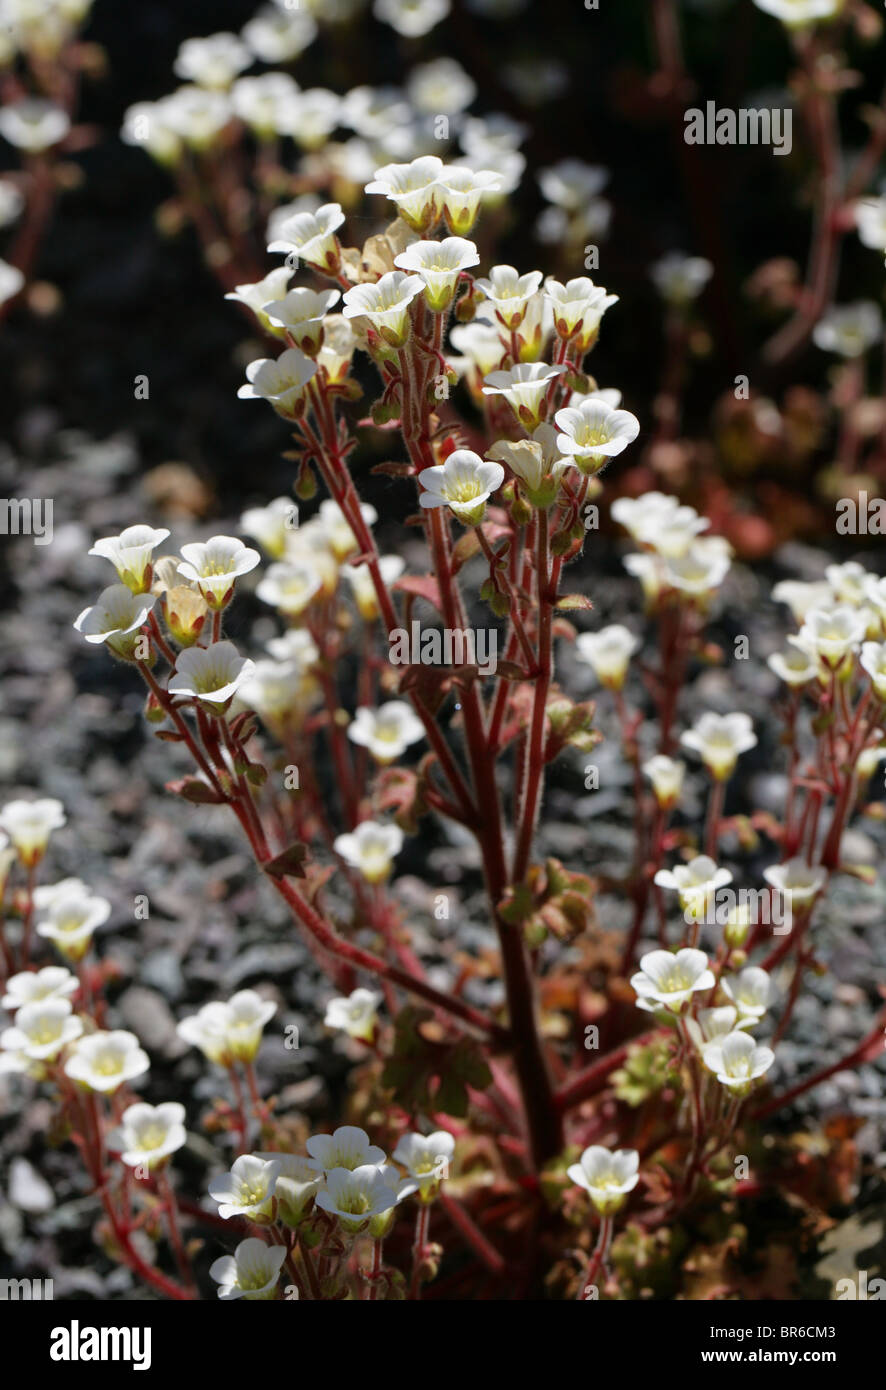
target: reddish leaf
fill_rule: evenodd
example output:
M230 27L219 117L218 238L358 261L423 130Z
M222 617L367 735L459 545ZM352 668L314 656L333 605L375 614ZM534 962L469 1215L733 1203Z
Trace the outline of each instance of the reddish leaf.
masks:
M276 879L288 876L300 878L306 877L303 862L307 854L307 849L305 845L296 842L271 860L266 862L262 866L265 872Z
M424 599L430 603L440 612L442 612L442 606L438 582L435 576L426 575L424 576L403 576L394 583L392 587L395 590L415 595Z
M166 790L170 791L195 804L224 804L225 798L207 783L196 777L186 777L179 780L166 783Z

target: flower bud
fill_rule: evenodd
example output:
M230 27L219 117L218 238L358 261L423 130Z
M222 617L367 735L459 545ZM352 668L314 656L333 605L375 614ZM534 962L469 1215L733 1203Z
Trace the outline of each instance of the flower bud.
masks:
M206 601L198 591L186 585L180 585L166 591L163 597L165 622L169 634L177 644L183 647L193 646L199 637L209 610Z
M145 703L144 714L147 721L154 724L162 724L166 718L166 713L153 693L150 693Z
M733 951L733 962L739 964L738 958L739 948L743 947L747 941L750 929L750 909L746 906L730 910L724 930L724 939L726 943ZM746 954L741 950L741 957L746 960Z

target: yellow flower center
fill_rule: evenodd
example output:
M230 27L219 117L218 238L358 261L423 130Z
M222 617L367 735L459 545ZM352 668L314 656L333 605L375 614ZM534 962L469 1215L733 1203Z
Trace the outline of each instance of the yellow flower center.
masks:
M96 1055L92 1061L92 1070L96 1075L108 1077L119 1075L123 1069L122 1058L115 1053L107 1052Z
M363 1193L357 1192L348 1195L342 1199L340 1209L350 1215L364 1215L370 1208L371 1204L368 1197Z

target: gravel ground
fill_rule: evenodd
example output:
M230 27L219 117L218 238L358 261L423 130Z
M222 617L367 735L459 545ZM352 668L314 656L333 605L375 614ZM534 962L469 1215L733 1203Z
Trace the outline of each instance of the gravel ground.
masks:
M0 774L6 798L31 789L64 801L69 824L54 837L46 872L51 880L75 873L113 903L112 917L97 939L98 954L116 968L109 990L112 1022L136 1031L153 1058L143 1095L152 1102L179 1096L194 1110L217 1093L217 1081L175 1035L175 1021L204 1002L248 985L262 985L281 1008L258 1061L261 1083L281 1095L283 1108L315 1119L337 1113L352 1052L320 1026L327 988L268 885L257 882L237 829L221 808L192 807L163 791L163 782L186 769L178 749L155 741L140 716L142 699L131 672L81 641L70 623L107 578L101 561L86 556L93 539L151 515L140 459L126 437L96 442L78 434L43 433L34 421L30 456L0 458L0 486L54 499L54 541L41 547L24 538L7 541L9 590L0 621ZM29 1103L20 1109L21 1085L14 1079L0 1082L0 1165L8 1174L0 1211L4 1273L53 1274L57 1296L100 1297L139 1296L127 1272L91 1255L89 1231L97 1213L71 1148L48 1147L49 1103L28 1087ZM808 979L788 1036L779 1048L774 1082L779 1088L850 1049L872 1025L886 964L886 887L843 875L817 917L818 953L829 973ZM704 708L748 710L761 742L746 759L726 810L779 809L784 791L773 712L774 682L764 658L779 642L784 616L767 598L772 579L781 573L816 574L826 563L825 554L795 546L776 556L770 573L738 567L730 578L711 634L731 651L737 614L751 615L750 659L699 675L682 712L686 720ZM600 701L599 791L584 792L584 755L568 755L553 769L540 845L578 870L618 877L630 865L632 793L606 697ZM448 943L473 952L491 944L473 847L429 827L409 849L396 890L415 922L419 946L446 982L445 948L430 910L432 893L445 887L455 904ZM778 1119L788 1129L848 1112L865 1120L856 1140L866 1157L883 1156L883 1061L831 1078ZM594 593L597 620L639 622L635 586L619 568L620 541L594 537L572 585ZM867 818L847 834L845 859L876 864L882 859L884 823ZM185 1157L185 1180L198 1190L218 1158L206 1139L193 1135ZM724 856L741 884L753 885L771 856L763 845L749 857L733 845ZM610 893L598 900L598 919L614 932L626 928L628 907ZM563 683L576 696L591 695L589 672L563 650ZM697 826L703 807L703 779L693 773L686 792L685 813ZM206 532L202 523L172 521L177 544ZM282 1048L280 1024L299 1027L299 1050ZM136 897L148 897L150 916L136 922ZM498 986L476 986L477 998L498 998ZM233 516L212 522L215 530L237 530Z

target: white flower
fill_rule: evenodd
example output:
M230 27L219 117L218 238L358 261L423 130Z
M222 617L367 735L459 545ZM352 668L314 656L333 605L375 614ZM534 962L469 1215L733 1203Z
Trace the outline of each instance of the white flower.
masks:
M25 283L25 278L21 270L0 259L0 305L5 303L19 293Z
M93 1091L108 1094L112 1093L125 1083L145 1073L150 1065L147 1054L142 1050L135 1035L126 1030L94 1032L77 1040L64 1068L66 1076Z
M449 1176L449 1164L455 1149L455 1141L452 1135L445 1131L436 1131L427 1136L414 1132L407 1133L400 1138L392 1156L394 1161L405 1167L410 1177L417 1182L420 1195L423 1201L431 1200L438 1188L440 1181Z
M630 983L639 997L639 1002L648 1001L663 1006L674 1013L680 1013L695 991L711 990L716 982L713 973L708 967L708 959L704 952L693 948L683 948L674 953L664 950L654 950L645 954L640 961L641 970L633 976Z
M308 1204L324 1184L324 1176L313 1170L307 1159L299 1155L277 1152L261 1152L256 1156L265 1161L275 1162L279 1169L274 1191L277 1204L277 1220L292 1227L299 1226Z
M371 1219L389 1212L408 1192L415 1190L415 1184L398 1184L392 1170L385 1172L370 1163L350 1170L337 1166L326 1172L326 1185L316 1195L316 1206L338 1218L343 1229L349 1233L356 1233L363 1229Z
M475 151L493 148L500 151L516 151L530 133L528 126L503 113L493 113L485 116L467 116L460 132L460 141L467 155L472 156Z
M479 313L476 318L467 324L453 326L450 333L450 340L453 347L462 354L480 378L487 376L498 366L505 351L501 337L501 330Z
M350 1037L365 1041L371 1041L375 1031L378 1006L383 1001L380 993L364 988L357 988L348 996L335 997L328 1002L324 1019L325 1026L343 1031Z
M746 1026L737 1022L737 1010L733 1005L698 1010L697 1018L686 1017L686 1026L696 1047L701 1051L705 1044L721 1039L738 1028Z
M789 607L796 622L802 623L809 612L826 607L828 603L833 601L833 592L829 583L823 582L808 582L792 580L779 581L773 588L772 595L776 601L785 603Z
M723 977L720 982L723 991L736 1007L741 1025L746 1025L748 1020L758 1022L764 1015L770 1002L771 990L771 981L766 971L759 967L749 966L737 973Z
M122 1162L127 1166L153 1168L185 1145L187 1138L185 1127L185 1107L177 1102L168 1102L155 1106L140 1101L128 1107L122 1114L119 1125L107 1138L109 1148L119 1151Z
M864 642L862 646L860 664L870 677L876 694L880 699L886 701L886 642Z
M710 596L722 583L729 571L731 564L730 548L722 537L700 537L691 543L688 549L680 555L667 557L661 582L691 598L705 599Z
M377 1168L385 1162L385 1153L380 1147L370 1144L368 1134L361 1128L354 1126L340 1126L331 1135L323 1134L310 1137L305 1143L308 1154L308 1166L315 1172L321 1173L336 1169L351 1171L370 1166Z
M865 747L859 755L856 764L856 773L860 779L866 779L872 776L880 763L886 756L886 743L880 743Z
M214 1001L202 1007L196 1015L189 1016L178 1023L176 1031L185 1042L198 1048L208 1060L222 1066L229 1067L232 1063L228 1030L230 1011L227 1004Z
M573 458L559 455L559 436L551 424L543 423L534 430L531 438L514 441L500 440L488 450L488 457L507 464L511 470L524 484L530 500L534 505L547 506L555 499L565 469L574 466Z
M779 653L774 653L767 657L767 664L774 674L791 687L801 687L818 675L818 664L811 655L797 648Z
M171 98L153 102L137 102L126 109L120 134L122 141L132 146L143 147L152 158L163 165L175 165L180 158L182 149L182 140L170 117L175 108Z
M289 534L298 524L299 511L297 503L290 497L282 496L274 499L265 506L247 509L240 518L239 526L247 535L256 540L273 559L280 559L284 554Z
M173 68L175 75L187 81L193 81L206 88L223 90L229 87L238 73L251 66L253 59L247 48L233 33L222 32L203 38L190 38L181 43Z
M246 369L248 382L239 388L238 397L242 399L263 399L269 402L278 414L287 419L297 419L304 413L304 397L307 386L318 370L316 363L296 348L289 348L276 359L259 359L249 364Z
M878 577L872 574L868 574L864 582L864 602L879 620L880 628L886 627L886 577ZM873 637L874 632L869 626L869 632Z
M51 908L54 903L64 897L71 895L88 896L90 891L86 884L81 880L75 877L69 877L52 884L38 885L34 890L33 898L36 909L41 910Z
M548 365L541 362L521 362L506 370L491 371L486 377L482 389L483 395L501 395L507 400L518 420L530 431L534 431L542 421L546 412L545 398L552 380L566 370L564 364ZM572 453L559 440L560 452Z
M603 313L619 300L617 296L607 294L604 288L597 286L587 277L575 277L564 284L549 276L545 281L544 292L553 309L555 327L559 336L567 341L578 336L580 350L586 350L598 332ZM593 397L600 399L604 393L596 392Z
M326 372L331 382L337 383L346 377L357 342L356 336L347 320L340 314L328 315L324 322L323 342L317 359L319 364Z
M542 281L542 272L536 270L520 275L512 265L503 264L492 267L488 277L475 280L476 287L490 302L506 328L513 330L519 326L525 314L529 300L536 294Z
M0 812L0 828L8 837L24 866L31 867L39 863L45 853L51 833L65 825L66 819L62 803L56 799L44 798L32 801L14 800L6 804Z
M459 521L466 525L478 525L484 514L487 500L501 485L504 479L504 470L499 463L484 461L478 454L466 449L457 449L450 454L443 464L424 469L418 477L424 491L419 496L420 507L426 509L448 506Z
M253 1061L258 1052L265 1024L273 1017L277 1010L276 1004L263 998L255 991L247 989L237 992L227 1003L227 1019L225 1025L228 1052L233 1059L245 1062Z
M355 601L361 616L366 621L374 621L379 615L378 598L369 564L362 564L357 566L347 565L342 572L351 586ZM379 558L379 569L384 586L389 587L401 576L406 563L400 555L387 555Z
M701 294L713 273L713 266L708 260L678 252L671 252L654 264L650 272L651 277L662 298L671 305L678 307L687 305Z
M281 133L290 134L305 150L317 150L326 143L330 135L340 122L340 98L334 93L322 87L301 91L293 100L286 111Z
M554 165L541 169L538 174L538 181L542 194L547 201L570 212L578 212L599 194L609 181L609 173L604 167L585 164L582 160L563 159Z
M746 714L739 712L721 715L706 711L690 729L681 735L680 742L684 746L698 752L709 771L718 780L727 780L734 771L739 754L756 746L757 740L753 732L751 720Z
M861 199L855 204L854 213L859 237L863 245L879 251L886 251L886 196Z
M677 864L672 870L662 869L656 873L654 881L658 886L677 891L680 897L681 907L692 921L703 917L708 905L714 898L718 889L727 885L733 880L731 872L718 866L708 855L695 856L688 864Z
M344 294L342 314L346 318L365 318L390 347L401 348L408 339L410 331L409 305L424 289L423 281L416 275L407 275L402 269L383 274L377 282L357 285Z
M206 543L190 543L181 548L184 563L178 565L178 573L196 585L209 607L214 610L222 610L233 596L235 580L255 568L260 560L259 552L246 547L238 538L221 535L210 538Z
M465 110L474 100L477 94L476 83L458 62L451 58L443 57L416 66L410 71L407 83L407 94L413 106L422 113L433 115L455 115Z
M843 0L753 0L758 9L779 19L789 28L798 28L835 17L842 8Z
M672 807L678 800L682 789L686 768L683 762L664 755L660 754L654 756L642 765L642 770L652 783L654 794L659 805L664 809Z
M701 1052L705 1066L716 1075L721 1084L737 1094L746 1094L752 1088L752 1083L766 1072L774 1061L774 1053L770 1048L756 1044L755 1040L745 1031L738 1031L728 1034L720 1040L706 1044Z
M526 313L516 333L518 362L536 362L543 356L545 348L554 328L554 316L552 307L546 295L540 290L531 297L527 305Z
M244 77L235 82L230 93L231 104L236 115L253 130L259 139L267 140L285 132L291 125L299 97L299 88L289 74L280 72L268 72L258 76Z
M373 0L373 14L379 20L390 25L399 34L408 38L420 37L428 33L450 13L450 0Z
M219 1204L219 1215L223 1218L244 1217L258 1225L271 1224L276 1181L281 1167L277 1159L266 1160L254 1155L242 1155L233 1162L231 1171L211 1181L208 1188L210 1194Z
M644 553L635 553L623 557L623 563L626 570L641 582L647 606L653 605L660 595L662 587L662 569L661 562L656 556Z
M399 216L415 231L420 232L430 229L438 219L441 199L438 182L443 171L442 161L436 156L426 154L407 163L393 163L376 168L372 181L364 187L367 193L384 195L395 204Z
M825 570L826 579L838 603L857 607L864 603L866 596L866 587L873 577L859 562L849 562L842 564L832 564L827 566Z
M639 1180L639 1154L636 1150L622 1149L613 1152L599 1145L592 1145L583 1151L579 1163L570 1165L566 1171L571 1181L588 1192L596 1208L601 1214L608 1215L617 1211L624 1203L627 1196L636 1186Z
M289 256L293 252L309 265L334 274L340 262L340 248L335 233L345 220L345 215L338 203L323 204L314 212L299 212L275 229L274 236L267 249L272 253L281 252Z
M114 566L121 582L136 594L144 593L150 588L152 577L151 559L154 548L167 538L171 532L164 528L155 529L145 525L135 525L124 529L119 535L97 541L88 553L110 560Z
M399 853L403 843L403 832L394 824L386 824L367 820L360 823L353 832L340 835L334 841L335 850L349 866L357 870L371 884L383 882L390 874L395 856Z
M284 330L276 323L272 323L264 308L265 304L285 296L292 273L287 266L275 268L259 281L237 285L233 290L225 295L225 299L242 303L252 311L262 328L278 337L284 337Z
M295 217L304 213L315 214L320 209L321 203L319 196L313 193L304 193L286 203L279 205L270 212L266 226L266 240L271 243L279 236L286 225ZM288 262L297 259L294 252L288 247Z
M318 27L312 16L300 8L292 8L284 11L273 6L265 6L243 26L241 37L258 59L269 64L288 63L299 57L318 35Z
M232 113L229 97L222 91L205 89L197 86L186 86L180 88L163 102L164 117L174 132L192 149L202 152L210 148L230 120Z
M402 756L408 746L424 737L424 727L409 705L402 701L390 701L376 709L365 707L357 708L354 720L347 729L348 737L358 745L367 747L372 755L380 764L385 765L393 762Z
M319 292L303 287L291 290L281 299L273 299L263 306L272 324L281 326L294 341L296 348L312 357L316 356L323 340L323 320L326 313L340 299L340 291L333 289Z
M505 192L505 181L500 171L487 168L475 169L465 164L445 166L439 178L437 196L442 202L443 214L448 228L454 235L464 237L470 232L476 220L482 199Z
M638 419L629 412L619 409L612 410L602 399L583 399L578 407L566 407L555 412L555 422L562 435L559 444L561 451L573 456L582 471L594 473L599 470L609 458L616 456L638 437L640 428Z
M4 228L15 222L23 210L25 202L24 197L18 186L9 179L0 179L0 228Z
M323 587L322 578L316 567L305 561L299 563L281 562L272 564L256 588L256 594L262 600L278 608L280 612L288 616L299 616Z
M490 186L484 193L485 199L494 205L501 204L505 198L519 188L526 165L526 158L519 150L509 149L486 143L485 145L475 144L467 158L456 160L448 169L468 166L472 170L481 165L483 175L494 174L498 180L497 187ZM463 234L467 229L459 227L458 231Z
M6 982L6 992L0 1000L4 1009L12 1012L24 1005L55 997L63 997L74 993L78 986L78 980L68 969L58 966L49 966L36 971L24 971L10 976Z
M288 661L258 660L255 664L251 677L240 686L237 699L242 705L257 712L266 722L284 719L302 705L306 696L313 692L313 682L306 676L298 662Z
M331 499L325 499L321 504L317 520L323 537L339 562L358 549L358 543L350 524L340 506ZM360 504L360 516L368 528L377 521L377 511L369 504Z
M218 1298L227 1301L243 1298L248 1301L266 1301L275 1299L281 1269L286 1257L286 1248L281 1245L270 1245L256 1237L249 1237L238 1244L233 1255L224 1256L215 1260L210 1267L209 1274L219 1285Z
M280 637L270 639L266 645L269 652L276 660L291 663L298 666L302 672L306 672L318 659L319 654L317 646L309 633L302 629L290 628Z
M626 678L630 657L640 647L640 639L622 624L612 624L595 633L585 632L578 635L575 643L577 655L591 666L601 683L612 690L620 690Z
M708 519L699 516L693 508L680 505L676 498L654 491L635 498L619 498L612 504L611 513L614 519L626 529L636 541L652 548L667 559L684 555L698 535L710 525Z
M867 619L865 614L847 605L843 605L830 609L815 609L808 613L799 633L788 635L788 642L807 654L816 656L832 670L836 669L848 654L857 651L862 644L867 630Z
M614 500L610 509L613 519L623 526L635 540L645 543L648 535L654 534L680 506L677 498L655 491L651 491L636 498L628 497L621 497Z
M763 877L771 886L788 899L791 905L805 905L812 901L826 884L827 874L823 869L811 866L800 857L794 857L783 863L767 867L763 871Z
M24 1004L18 1009L15 1025L4 1030L0 1036L0 1046L3 1050L17 1053L33 1062L50 1062L56 1059L63 1048L74 1041L83 1033L82 1021L72 1014L72 1005L67 998L51 997Z
M860 356L879 340L883 332L882 315L879 307L874 301L859 301L845 306L832 306L817 323L813 331L813 340L820 349L851 359Z
M70 129L70 121L65 111L55 103L40 97L26 97L0 107L0 135L12 145L29 153L40 153L64 140Z
M86 954L96 929L105 923L110 916L111 906L110 901L74 887L69 891L54 894L47 907L47 916L38 922L36 929L38 935L53 942L60 953L70 960L79 960Z
M199 700L217 711L225 706L245 680L251 677L255 663L240 655L232 642L224 640L205 648L196 646L181 651L178 655L175 669L170 678L168 686L168 693Z
M90 644L104 643L117 655L128 660L134 659L142 628L157 601L154 594L136 594L123 584L115 584L103 590L95 605L84 609L78 616L73 625Z
M377 87L363 85L351 89L342 100L342 121L367 140L375 142L408 122L412 114L409 102L400 88L387 86Z
M441 312L449 306L454 295L461 272L478 264L480 260L475 243L460 237L448 237L440 241L417 241L395 257L394 264L404 270L414 272L421 280L425 288L425 298L432 311Z

